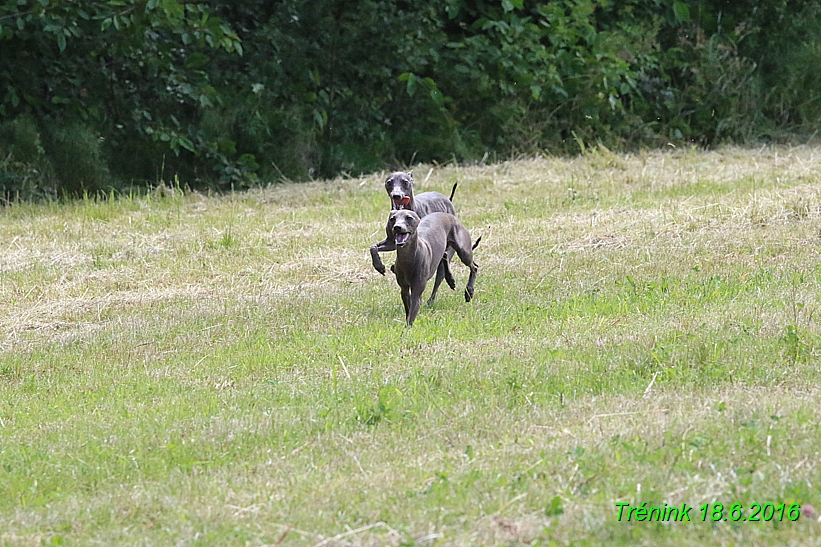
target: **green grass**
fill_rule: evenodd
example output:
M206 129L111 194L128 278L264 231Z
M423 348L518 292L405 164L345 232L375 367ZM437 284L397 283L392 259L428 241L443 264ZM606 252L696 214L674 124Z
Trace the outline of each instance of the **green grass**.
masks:
M367 248L381 237L388 210L380 176L290 185L221 197L162 193L100 201L14 205L0 211L0 506L0 545L705 545L821 545L818 517L821 447L821 333L816 320L821 290L821 149L800 147L616 155L602 149L575 159L545 158L474 167L442 167L416 166L419 190L447 190L457 180L456 208L474 237L481 235L476 299L469 304L448 289L407 330L396 281L371 270ZM797 522L701 522L700 505L743 503L800 503L805 510ZM694 506L691 523L619 522L616 503ZM465 285L468 269L454 263L458 284Z

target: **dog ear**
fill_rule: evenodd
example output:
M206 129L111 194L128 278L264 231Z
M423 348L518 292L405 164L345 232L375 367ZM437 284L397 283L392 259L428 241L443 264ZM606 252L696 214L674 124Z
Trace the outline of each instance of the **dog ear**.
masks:
M413 184L414 182L413 173L413 169L411 169L407 174L410 180L410 183Z
M391 211L386 226L386 234L387 234L389 238L392 234L394 225L395 225L396 219L396 214L395 216L396 211Z

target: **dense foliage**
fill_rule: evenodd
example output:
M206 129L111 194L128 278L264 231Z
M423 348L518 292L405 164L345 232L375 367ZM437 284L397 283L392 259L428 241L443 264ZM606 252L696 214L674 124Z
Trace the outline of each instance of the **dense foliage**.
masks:
M775 138L821 127L821 34L821 0L470 0L277 0L199 1L157 0L0 0L0 192L12 196L77 194L127 184L152 184L178 176L186 185L249 185L264 181L366 171L416 161L479 160L483 155L576 150L590 142L621 148L691 142L701 145Z

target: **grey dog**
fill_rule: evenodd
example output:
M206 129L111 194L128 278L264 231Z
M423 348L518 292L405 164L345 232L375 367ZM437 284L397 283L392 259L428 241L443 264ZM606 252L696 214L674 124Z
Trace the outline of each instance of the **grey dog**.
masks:
M406 172L400 171L392 173L385 182L385 189L391 200L391 210L412 210L421 218L433 212L449 213L455 216L455 210L452 204L452 200L458 183L454 183L450 198L438 192L424 192L414 197L413 188L414 184L413 171ZM370 249L373 268L381 274L385 276L386 269L378 253L396 250L396 246L393 233L389 232L384 240L373 245ZM445 278L452 289L455 285L448 264L453 252L450 249L447 258L441 265L441 273Z
M394 270L397 282L401 289L401 294L406 314L406 324L412 326L421 306L422 295L428 282L437 271L448 249L453 249L464 264L470 268L470 274L465 290L465 301L470 302L474 293L474 286L479 266L473 261L473 251L481 240L480 236L472 246L469 232L453 214L434 212L420 219L417 213L409 210L394 210L390 214L386 227L386 234L393 234L397 250L397 258ZM428 304L433 303L442 278L438 274Z

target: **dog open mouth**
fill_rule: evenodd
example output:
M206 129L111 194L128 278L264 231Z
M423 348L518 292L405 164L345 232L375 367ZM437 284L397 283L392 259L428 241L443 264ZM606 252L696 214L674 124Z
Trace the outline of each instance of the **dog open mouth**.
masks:
M410 202L410 197L406 196L405 197L394 199L394 203L397 209L406 209Z
M397 246L402 246L406 244L410 236L410 233L395 233L395 242Z

